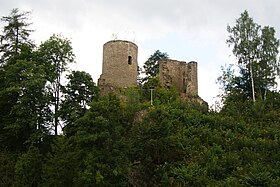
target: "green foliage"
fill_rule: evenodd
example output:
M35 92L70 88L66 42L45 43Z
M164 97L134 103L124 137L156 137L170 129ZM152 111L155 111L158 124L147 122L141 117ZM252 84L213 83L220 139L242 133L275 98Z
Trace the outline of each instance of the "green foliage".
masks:
M14 173L15 159L15 155L12 154L5 150L2 150L0 153L0 166L1 164L0 171L0 186L12 186L12 185L14 181Z
M44 42L40 45L38 50L40 57L41 63L47 64L46 69L47 74L48 72L49 81L52 82L58 81L62 74L64 72L67 70L69 63L73 63L74 61L75 56L73 53L73 51L70 40L60 35L52 35L48 40Z
M33 47L34 46L33 42L29 39L30 33L31 35L32 30L28 29L30 27L31 23L29 23L25 20L29 20L30 12L20 12L19 9L12 9L12 10L9 16L2 16L1 21L8 23L4 26L3 31L3 35L0 35L0 52L1 56L0 61L0 66L6 64L10 61L14 63L17 57L22 51L24 47L25 46L29 47Z
M194 113L199 112L195 110L191 111L188 105L179 103L175 100L150 107L146 116L140 123L135 125L132 130L133 134L133 158L135 159L134 163L141 163L135 166L134 171L134 176L132 177L134 184L141 181L142 186L152 186L156 184L168 185L169 184L174 183L169 176L172 174L171 166L181 161L185 158L187 158L189 153L184 148L188 146L183 143L190 143L185 139L187 138L186 133L187 124L184 123L187 116L191 117Z
M74 62L75 55L74 55L70 40L66 39L59 35L52 35L48 40L41 44L38 50L38 61L45 67L46 77L49 83L47 87L50 95L51 95L51 99L52 103L51 104L54 109L53 112L53 125L55 135L58 135L59 115L59 111L61 103L61 89L62 85L61 81L63 73L67 70L69 64Z
M67 136L72 135L75 131L74 122L85 114L89 107L89 103L94 99L98 98L98 89L91 77L88 73L79 71L72 71L72 73L67 76L67 77L69 81L66 86L62 86L62 91L64 99L62 100L61 107L59 113L62 119L65 121L64 132Z
M141 93L139 89L135 87L131 87L133 88L125 88L125 90L123 92L125 98L125 102L124 102L120 104L124 104L124 106L126 109L128 118L131 119L131 122L135 119L136 115L143 107L142 103L140 103L141 97Z
M249 175L245 176L245 184L248 186L264 186L262 187L270 186L271 180L271 174L266 167L262 165L257 163L253 163L252 167L250 169Z
M235 52L241 60L246 59L246 54L255 55L255 51L251 51L256 43L260 42L256 56L257 62L251 60L254 71L254 83L256 90L257 100L253 103L250 92L251 80L248 62L240 60L242 71L238 76L230 69L224 69L224 73L220 80L225 89L224 106L220 112L209 112L207 107L194 102L186 102L181 99L175 88L164 89L160 85L159 78L151 74L140 88L124 88L119 96L111 94L102 97L98 96L98 91L89 74L73 70L66 78L66 86L61 85L61 78L74 58L70 41L55 35L41 45L36 51L27 44L19 46L17 55L11 55L11 60L0 68L0 186L279 186L280 182L280 125L280 93L269 89L273 84L276 69L274 65L277 40L273 40L274 32L272 28L264 27L258 41L253 37L249 38L250 48L246 49L247 43L238 44ZM51 136L49 130L54 120L58 120L53 124L58 124L60 118L66 124L63 136ZM245 11L238 23L245 23L256 27ZM230 30L233 35L239 28L231 27ZM153 105L151 105L151 86L153 90ZM152 67L156 69L156 60ZM232 43L236 36L232 35Z
M43 164L42 182L43 186L73 186L75 179L77 176L77 171L79 162L76 162L81 159L81 157L80 152L76 151L74 151L68 139L64 137L56 137L52 145L51 151L49 151L46 157L46 161Z
M107 95L109 96L102 97L96 101L94 101L90 104L91 108L83 117L76 121L77 128L78 130L76 134L70 138L76 150L82 150L83 160L80 164L82 166L79 170L77 181L78 186L108 186L112 185L119 186L127 186L128 182L126 179L128 175L130 163L128 158L130 146L126 139L126 133L129 127L128 120L124 114L124 108L122 108L120 100L115 95Z
M196 163L191 163L187 165L183 165L176 167L172 168L171 175L172 176L171 181L171 185L174 186L190 186L188 187L195 186L206 186L207 184L207 177L203 172L203 168L202 170L201 166Z
M174 86L167 89L161 87L159 77L151 77L153 78L149 78L148 81L143 84L144 85L140 87L141 100L144 102L155 105L159 105L165 103L169 103L174 101L179 100L179 94ZM151 102L152 99L152 104Z
M2 119L0 123L0 126L3 130L3 135L0 141L10 150L22 150L25 146L28 147L31 142L35 142L43 136L43 134L47 132L47 124L48 112L47 99L44 93L44 89L46 81L43 76L44 72L41 66L39 66L35 63L24 60L18 60L16 63L5 66L2 76L5 81L4 87L0 91L0 97L1 115Z
M33 31L27 28L31 25L28 22L30 12L21 12L17 9L13 9L10 15L2 17L1 21L6 22L3 29L3 35L1 35L1 43L0 47L1 61L1 70L0 80L1 84L0 89L0 115L1 119L0 123L1 135L0 139L1 147L13 152L26 151L29 146L32 142L37 141L39 137L41 137L44 130L45 105L43 92L45 81L42 77L43 73L41 67L33 61L33 42L29 39L29 35Z
M27 152L22 154L18 159L15 168L15 178L14 185L17 186L23 187L24 186L28 187L31 186L37 186L42 183L41 182L42 162L42 156L39 151L39 149L33 146L31 146Z
M148 59L144 64L144 71L147 77L143 78L142 82L146 82L149 78L156 77L158 75L159 71L159 66L158 61L161 60L167 59L169 58L167 53L160 52L159 50L156 50Z
M141 99L145 100L144 101L152 99L151 98L151 89L157 89L161 87L160 84L160 82L159 77L150 77L152 78L148 78L146 82L141 86L140 87Z
M225 88L227 91L232 91L232 87L234 88L241 89L245 95L250 96L254 102L258 98L265 100L267 92L273 88L276 83L275 79L279 70L279 62L277 58L278 53L279 41L275 36L275 32L274 28L268 26L261 28L261 26L254 22L247 11L244 11L239 19L236 20L236 25L232 27L228 26L229 38L227 41L228 45L233 47L232 53L236 56L239 65L240 71L240 76L236 76L234 75L228 76L228 73L233 73L229 71L223 74L223 77L227 79L226 85L231 85L229 90L229 86Z

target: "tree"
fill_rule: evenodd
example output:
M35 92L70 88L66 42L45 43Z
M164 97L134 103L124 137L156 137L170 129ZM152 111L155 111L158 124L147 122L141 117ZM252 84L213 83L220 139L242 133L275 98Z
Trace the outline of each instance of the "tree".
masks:
M45 127L48 113L44 89L46 82L44 70L35 60L33 49L33 42L29 39L29 35L33 31L27 28L31 25L28 21L29 12L20 13L18 9L13 9L10 16L4 16L0 21L8 22L3 29L3 35L1 35L1 44L0 48L2 57L1 56L2 62L0 80L0 116L1 120L0 122L1 136L0 141L3 147L12 152L20 153L28 148L31 143L38 142L46 131Z
M67 77L69 81L67 85L62 87L63 98L64 98L61 104L60 114L62 119L65 120L65 125L66 125L64 129L67 135L71 135L75 131L75 127L73 127L75 120L76 120L82 117L89 108L89 103L95 98L97 98L98 94L98 89L94 82L89 74L83 71L72 71L72 73L67 76Z
M78 119L76 122L77 133L70 138L75 147L74 150L81 150L83 159L80 163L82 167L79 170L79 175L77 179L77 186L128 186L128 180L127 180L130 164L128 154L129 156L130 145L127 139L127 134L129 127L129 121L126 116L124 107L121 105L121 101L117 96L109 94L110 95L102 97L95 101L95 100L91 103L91 107L82 118Z
M8 16L3 16L0 21L7 22L7 25L4 26L3 31L3 35L0 35L0 53L2 56L0 60L0 65L6 64L8 60L9 60L16 57L21 51L23 46L26 45L31 47L35 46L34 45L32 41L29 37L32 31L34 30L29 29L29 28L31 24L27 21L29 18L30 12L20 12L19 9L12 9L11 14Z
M279 45L279 40L275 38L275 32L273 28L267 27L261 28L261 26L254 22L247 11L244 11L239 19L236 20L236 25L232 27L228 25L227 29L229 33L229 38L227 42L229 46L233 46L233 53L236 57L240 68L241 79L239 80L244 83L245 88L246 92L252 95L252 99L255 103L256 97L256 91L258 90L258 97L265 98L266 93L271 86L275 84L275 78L279 64L277 60L278 49Z
M277 58L278 55L279 41L275 36L275 31L273 27L265 26L263 29L262 27L260 39L261 40L259 56L259 63L257 64L256 73L256 83L258 90L260 96L265 100L266 98L267 92L276 85L275 79L278 74L279 76L279 62Z
M51 150L46 155L44 163L41 164L43 165L42 178L43 186L76 186L78 185L74 185L75 179L76 181L78 170L79 172L78 167L81 163L81 156L80 152L82 152L82 150L70 148L74 146L72 144L71 146L69 139L64 136L57 136L53 141L51 146Z
M238 61L238 63L244 65L246 69L246 71L248 71L250 75L252 92L252 98L254 102L255 100L255 90L253 72L253 63L257 63L256 62L258 55L257 47L259 44L259 38L258 38L260 26L253 22L253 19L249 17L249 15L247 11L245 11L237 21L236 19L236 26L232 27L228 26L228 32L231 34L228 39L227 42L229 45L233 45L233 52L236 57L237 57Z
M54 108L53 117L53 124L55 135L59 134L58 133L59 119L59 110L61 102L61 85L62 85L61 81L63 74L67 69L69 64L74 62L75 55L74 55L70 40L58 35L51 35L50 39L41 44L39 48L39 53L40 63L44 64L48 82L49 83L47 87L52 94L52 104Z
M39 186L39 184L41 184L42 161L42 156L40 153L39 149L33 146L30 146L29 150L25 153L24 153L19 157L15 166L15 178L14 185L17 186L27 187L30 186Z
M147 81L149 78L157 76L159 72L159 66L158 61L161 60L168 59L169 57L167 53L160 52L159 50L156 50L148 59L144 64L144 71L146 75L146 76L143 80L143 82Z
M24 60L18 60L15 64L11 64L5 67L4 78L5 81L4 88L0 90L0 101L1 115L0 127L2 130L1 144L14 151L19 152L26 149L30 143L35 143L39 141L47 131L47 127L49 110L47 97L45 94L44 89L46 81L44 77L44 72L43 68L35 63Z

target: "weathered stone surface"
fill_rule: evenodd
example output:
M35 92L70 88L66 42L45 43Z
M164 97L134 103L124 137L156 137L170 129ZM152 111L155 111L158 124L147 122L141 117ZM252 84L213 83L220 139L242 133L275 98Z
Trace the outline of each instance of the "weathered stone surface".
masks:
M138 55L138 49L137 45L131 42L122 40L114 40L108 42L104 44L103 49L103 56L102 73L98 81L98 85L102 94L105 94L109 92L114 92L118 90L118 88L122 88L129 87L137 85L137 77L138 73L137 71L138 63L137 59Z
M187 63L183 61L181 61L166 59L168 60L160 60L159 63L159 75L160 81L162 86L168 88L172 85L176 87L179 93L182 94L182 93L191 96L197 96L198 94L198 89L197 68L197 63L195 62L191 62Z
M137 45L131 42L122 40L114 40L108 42L104 44L103 49L103 56L102 73L98 81L98 86L99 86L101 95L112 93L120 94L122 88L137 86L137 79L138 71L137 73L138 63L137 59L138 53L138 49ZM195 101L202 104L205 103L198 95L197 62L192 61L188 63L187 62L168 59L166 60L159 60L159 76L162 87L168 88L174 85L180 94L182 99L186 101Z

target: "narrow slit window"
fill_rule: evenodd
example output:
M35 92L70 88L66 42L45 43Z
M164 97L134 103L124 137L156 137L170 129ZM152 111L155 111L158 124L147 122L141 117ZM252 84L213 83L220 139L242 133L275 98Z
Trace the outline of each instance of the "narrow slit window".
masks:
M132 63L132 57L130 56L128 56L128 64L131 65Z

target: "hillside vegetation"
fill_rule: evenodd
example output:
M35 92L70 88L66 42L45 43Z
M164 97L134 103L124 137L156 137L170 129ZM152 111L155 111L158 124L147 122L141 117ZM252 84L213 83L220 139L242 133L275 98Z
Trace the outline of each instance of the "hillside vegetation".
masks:
M240 72L234 73L230 66L223 69L222 75L218 78L223 90L221 97L223 104L220 111L212 111L205 105L200 105L194 102L183 102L174 88L167 89L160 87L158 76L150 72L138 87L122 89L120 95L111 94L104 96L98 95L98 88L88 73L79 71L68 71L68 65L75 60L70 41L59 35L54 35L37 47L29 38L30 34L28 19L29 13L13 9L10 15L2 18L6 25L2 30L0 52L1 56L0 73L0 186L142 186L280 186L280 93L273 89L279 66L277 57L279 42L274 36L275 32L271 27L262 27L253 22L247 11L242 13L235 26L228 26L229 37L228 44L233 47L233 52L237 58ZM149 64L156 68L152 55L143 68L156 72ZM150 102L150 85L154 87L153 106ZM66 73L67 84L62 84L61 80ZM155 51L167 59L167 54ZM63 127L63 133L59 135L59 126Z

